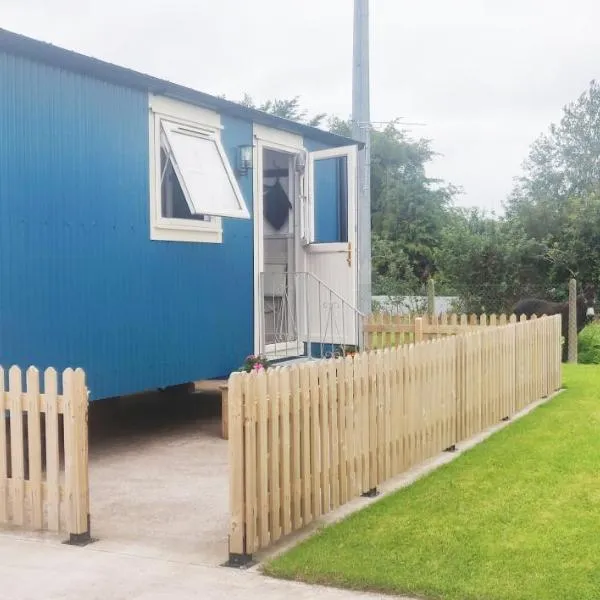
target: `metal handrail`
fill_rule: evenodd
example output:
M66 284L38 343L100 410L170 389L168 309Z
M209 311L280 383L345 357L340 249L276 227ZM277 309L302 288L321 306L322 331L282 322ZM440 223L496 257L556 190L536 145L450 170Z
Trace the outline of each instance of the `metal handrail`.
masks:
M332 350L336 346L340 346L342 355L345 355L345 343L341 341L345 339L346 327L345 311L350 310L353 314L357 330L358 346L362 348L364 335L362 324L362 319L365 315L318 277L308 271L290 272L262 271L259 276L260 292L260 313L263 324L260 343L261 351L265 353L267 344L266 339L265 275L271 274L276 277L283 277L284 286L280 295L272 294L272 300L275 304L275 298L282 299L281 310L281 319L276 318L277 309L273 306L274 326L281 321L282 327L284 319L288 327L296 327L296 350L300 344L300 333L298 326L300 319L300 310L294 299L294 306L290 310L290 300L288 293L290 277L296 282L303 281L305 286L304 311L305 311L306 344L304 353L297 355L312 356L312 349L308 346L315 343L311 338L311 333L309 320L311 299L309 292L309 280L318 286L318 310L319 330L317 343L321 348L321 356L328 355L324 350L329 342ZM341 332L333 311L334 299L341 305ZM328 306L329 312L325 320L325 332L323 332L323 315L322 310L323 306ZM329 304L322 302L322 293L329 297ZM277 336L275 331L275 353L277 353ZM284 347L291 343L293 348L294 343L287 340ZM336 342L336 330L341 339ZM286 335L291 335L289 329ZM330 341L326 342L329 334Z

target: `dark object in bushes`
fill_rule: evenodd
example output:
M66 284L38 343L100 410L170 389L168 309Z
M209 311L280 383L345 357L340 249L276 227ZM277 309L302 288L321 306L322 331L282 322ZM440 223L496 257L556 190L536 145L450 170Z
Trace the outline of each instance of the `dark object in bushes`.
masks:
M561 327L562 335L565 341L562 350L562 360L566 363L568 356L568 319L569 307L568 302L564 303L556 303L541 299L531 298L520 300L515 306L512 311L518 318L522 315L526 315L528 319L533 315L540 316L561 314ZM583 293L577 297L577 334L579 334L586 324L592 320L594 315L594 308L596 301L596 291L594 286L590 284L583 287Z

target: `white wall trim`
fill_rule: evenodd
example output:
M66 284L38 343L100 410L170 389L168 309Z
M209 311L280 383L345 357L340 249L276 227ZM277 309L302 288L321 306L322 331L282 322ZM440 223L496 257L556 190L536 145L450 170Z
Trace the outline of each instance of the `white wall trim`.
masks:
M254 123L253 127L253 131L255 139L268 143L270 148L286 150L292 152L304 149L304 141L302 136L293 133L280 130Z
M203 125L215 129L222 129L220 114L217 112L206 108L186 103L163 96L149 94L149 107L150 111L176 120L182 120Z

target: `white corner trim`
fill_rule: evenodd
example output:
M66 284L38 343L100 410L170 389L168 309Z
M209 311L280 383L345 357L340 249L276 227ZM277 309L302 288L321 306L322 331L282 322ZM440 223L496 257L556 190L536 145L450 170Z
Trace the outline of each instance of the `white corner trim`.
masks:
M304 141L302 136L289 132L276 129L255 123L253 125L253 132L255 139L265 142L268 146L277 149L286 150L292 152L304 149Z
M212 110L183 102L166 97L149 94L149 108L151 112L173 119L206 126L215 129L221 129L221 121L220 114Z

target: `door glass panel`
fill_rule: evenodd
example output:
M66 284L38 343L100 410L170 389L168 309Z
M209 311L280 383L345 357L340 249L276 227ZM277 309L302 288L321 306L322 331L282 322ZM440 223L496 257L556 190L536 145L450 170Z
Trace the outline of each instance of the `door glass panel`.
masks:
M346 156L316 159L314 165L314 228L313 243L325 243L348 242L348 169Z

